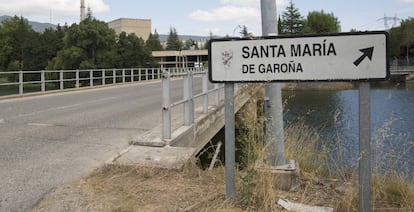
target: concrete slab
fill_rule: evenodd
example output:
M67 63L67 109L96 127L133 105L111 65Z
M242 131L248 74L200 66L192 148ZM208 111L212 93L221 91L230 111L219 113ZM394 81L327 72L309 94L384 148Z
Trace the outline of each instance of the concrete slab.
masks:
M168 146L162 147L138 146L130 146L127 151L117 158L115 158L109 163L114 164L128 165L135 166L156 167L174 169L180 169L188 162L195 152L195 148L172 147Z
M300 185L299 173L300 173L299 167L297 163L293 160L291 160L285 165L277 166L275 167L264 164L261 162L256 162L256 166L255 167L257 171L261 174L265 176L268 176L273 182L273 188L285 191L292 191L298 189Z

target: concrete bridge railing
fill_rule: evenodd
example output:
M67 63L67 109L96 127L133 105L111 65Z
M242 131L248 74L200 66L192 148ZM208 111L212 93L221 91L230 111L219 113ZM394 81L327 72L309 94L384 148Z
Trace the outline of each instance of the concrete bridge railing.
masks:
M172 73L186 71L181 69L170 69L148 68L124 68L120 69L108 69L74 70L50 70L28 71L16 71L0 72L0 89L5 89L5 87L9 87L8 89L18 89L17 95L22 95L29 92L45 92L53 90L61 90L85 87L92 87L109 85L114 84L120 84L130 82L135 82L161 79L162 73L165 71Z

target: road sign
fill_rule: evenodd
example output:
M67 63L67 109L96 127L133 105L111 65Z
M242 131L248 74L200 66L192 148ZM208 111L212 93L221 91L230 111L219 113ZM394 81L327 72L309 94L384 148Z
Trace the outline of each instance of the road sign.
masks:
M340 81L385 80L389 78L388 44L388 33L384 31L343 33L290 36L281 36L250 39L216 39L211 41L209 45L209 57L210 81L215 82L256 82L279 81Z

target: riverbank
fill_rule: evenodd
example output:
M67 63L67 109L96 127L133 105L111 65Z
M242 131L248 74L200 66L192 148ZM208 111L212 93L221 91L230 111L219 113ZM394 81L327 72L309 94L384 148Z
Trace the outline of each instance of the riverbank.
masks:
M52 191L43 198L31 211L37 212L56 211L152 211L156 212L181 211L224 211L228 212L251 211L262 211L266 208L270 211L287 211L276 202L281 198L294 202L312 206L320 206L332 208L336 211L357 211L358 190L355 181L347 181L330 178L323 178L309 172L301 172L300 185L296 190L288 192L274 189L268 184L268 180L262 176L257 178L263 184L258 184L259 188L251 193L246 193L247 186L254 186L245 182L250 173L241 171L236 173L237 200L232 204L226 201L224 189L224 167L218 167L211 171L201 170L191 163L182 170L173 170L154 168L123 166L105 166L94 171L88 176L67 186ZM409 198L405 200L409 205L401 205L401 199L405 197L400 196L402 191L408 191L403 186L409 189L414 189L413 184L408 184L401 180L385 181L375 180L373 188L373 210L392 211L410 211L414 206ZM381 186L386 187L387 190L379 190Z

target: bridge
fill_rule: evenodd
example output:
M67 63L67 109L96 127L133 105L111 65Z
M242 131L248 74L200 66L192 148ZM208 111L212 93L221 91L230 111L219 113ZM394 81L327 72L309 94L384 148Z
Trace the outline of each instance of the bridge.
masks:
M398 78L402 80L414 80L414 66L392 66L391 65L390 70L391 77Z
M15 89L14 93L0 98L0 179L0 211L24 211L30 208L46 194L52 190L65 185L85 175L108 160L115 162L124 158L121 154L148 162L149 153L152 161L157 163L159 154L167 154L163 158L175 164L182 157L186 158L191 157L211 139L224 124L222 98L222 86L210 84L207 79L207 72L203 69L112 69L103 70L32 71L28 72L0 72L0 90ZM239 87L236 97L236 110L246 103L260 86ZM139 146L129 145L136 142ZM5 79L16 79L14 82Z

